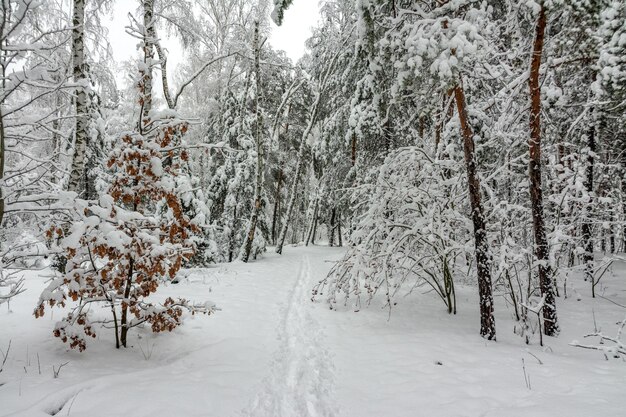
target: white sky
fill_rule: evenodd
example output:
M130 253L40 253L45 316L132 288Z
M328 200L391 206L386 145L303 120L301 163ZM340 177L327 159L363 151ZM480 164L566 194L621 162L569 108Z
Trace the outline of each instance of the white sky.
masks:
M311 35L311 27L315 26L319 17L319 11L318 0L295 0L292 5L286 12L282 26L278 28L272 21L271 25L272 31L269 41L274 48L284 50L295 63L305 52L304 42ZM137 51L138 40L125 33L125 27L129 25L128 13L135 14L140 3L136 0L116 0L111 17L103 19L109 30L109 36L113 50L114 58L118 64L134 55ZM182 60L183 56L179 42L174 39L163 39L163 45L168 51L168 71L173 75L178 64ZM122 81L124 73L118 72L118 82Z
M273 22L271 23L272 31L269 41L275 49L284 50L287 54L295 63L305 52L304 42L310 37L311 31L311 27L315 26L319 18L319 7L318 0L294 0L292 6L286 11L282 25L278 28Z

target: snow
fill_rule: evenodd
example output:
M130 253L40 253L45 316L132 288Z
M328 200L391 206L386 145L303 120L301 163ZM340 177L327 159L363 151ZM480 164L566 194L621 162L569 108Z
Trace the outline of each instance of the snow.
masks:
M617 359L605 360L601 352L571 347L570 343L593 331L595 325L607 334L615 335L616 323L624 319L625 309L606 300L626 305L625 264L620 262L598 285L603 298L590 299L588 284L578 277L568 278L568 294L580 294L581 302L574 297L557 299L562 332L558 338L544 337L545 348L533 341L528 345L512 332L513 322L503 300L496 300L498 342L488 342L478 336L477 289L457 285L459 315L447 315L435 294L413 294L400 300L389 316L378 299L355 314L349 306L330 311L324 301L311 303L311 288L343 253L342 249L321 247L289 247L281 257L270 251L263 258L250 264L238 263L181 271L179 284L161 287L158 297L185 297L197 303L213 300L222 310L211 316L191 316L171 334L152 335L147 328L131 331L128 349L115 350L112 333L102 329L83 354L70 350L50 335L61 312L35 319L31 313L50 272L29 271L26 277L27 291L0 309L0 349L5 353L11 340L9 355L0 376L0 416L17 416L213 416L300 417L313 416L358 417L379 416L622 416L625 407L626 363ZM52 371L66 362L55 379Z

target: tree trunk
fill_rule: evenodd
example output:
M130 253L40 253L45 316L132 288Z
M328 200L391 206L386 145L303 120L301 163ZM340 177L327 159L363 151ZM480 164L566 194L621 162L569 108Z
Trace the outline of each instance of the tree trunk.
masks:
M332 247L334 246L335 234L335 230L336 226L335 224L336 212L336 208L333 208L331 212L330 225L328 237L329 239L329 246Z
M280 192L283 173L282 169L279 168L277 182L277 186L273 211L272 220L272 243L276 246L276 229L279 216L281 195Z
M541 163L541 126L540 122L541 106L541 94L539 80L539 75L546 23L545 9L541 7L536 27L529 79L530 99L531 97L529 151L530 155L529 168L530 192L532 211L535 242L535 250L538 266L538 271L541 293L545 300L545 304L543 308L544 328L544 333L549 336L557 335L559 329L557 319L554 288L549 261L549 251L544 222L541 177L542 172Z
M442 100L442 106L441 113L436 125L435 130L435 152L437 152L440 145L443 128L448 121L452 118L454 110L454 104L452 100L452 96L454 93L453 89L449 89L446 93ZM444 26L447 27L447 25Z
M357 150L357 140L356 133L352 133L351 144L351 160L352 166L355 166L356 162Z
M464 92L460 82L454 90L461 129L464 140L464 153L466 165L470 203L472 212L472 218L474 230L475 250L480 302L480 335L490 340L495 340L496 336L495 320L493 312L493 300L486 229L480 192L480 183L477 171L475 156L474 134L469 123Z
M312 108L307 125L301 137L300 148L297 157L295 173L291 184L289 193L290 197L284 219L280 235L279 240L276 246L276 253L282 254L284 244L293 212L297 196L299 178L301 173L305 151L308 137L311 132L312 128L316 121L321 95L319 91Z
M3 108L2 110L3 103L0 103L0 231L3 223L5 209L4 192L2 186L4 183L3 176L4 178L5 164L5 132L3 116Z
M337 231L338 243L338 247L342 247L343 245L341 227L341 216L339 211L337 214L336 222L337 220Z
M129 262L129 274L127 278L126 286L124 292L124 297L121 304L122 308L120 324L120 342L123 347L127 347L127 336L129 328L128 323L128 316L129 298L133 280L132 278L134 273L133 266L133 259L131 258Z
M317 221L319 206L319 200L320 199L316 198L314 204L311 221L305 245L307 246L310 244L315 244L315 238L317 225Z
M168 77L167 72L167 57L160 44L157 39L156 32L153 24L149 28L149 34L153 40L154 44L160 63L160 67L162 84L163 94L169 109L174 109L176 104L171 96L169 89Z
M260 84L260 55L259 32L259 24L257 20L255 23L254 40L255 66L255 80L256 84L255 99L255 117L256 121L255 134L257 157L257 167L254 206L252 212L244 250L241 258L243 262L248 262L254 239L256 228L261 207L262 189L263 181L264 161L262 137L261 132L261 117L259 108Z
M72 39L73 67L73 75L74 81L78 86L76 90L75 106L76 110L75 131L74 152L71 169L68 190L79 193L83 192L85 176L86 153L88 137L88 112L86 86L88 82L86 75L84 59L84 32L85 10L85 0L74 0Z
M4 42L0 41L0 53L2 59L0 61L0 81L2 84L2 100L0 100L0 234L2 231L2 227L5 211L4 191L3 191L5 164L5 132L3 106L4 106L4 96L6 85L6 80L5 76L6 70L6 62L4 58L5 51ZM0 34L4 33L4 29L9 17L9 7L3 7L1 11L2 13L2 21L0 24Z
M595 130L594 122L589 129L587 138L589 151L587 157L587 163L584 183L589 199L585 207L585 218L581 228L583 244L585 251L583 255L583 262L585 266L585 280L591 282L592 290L592 297L595 297L594 268L594 255L593 257L594 246L592 236L592 226L591 222L593 197L594 156L596 151Z
M615 255L616 251L616 244L615 233L613 224L615 221L614 213L612 208L611 208L609 216L610 232L609 240L610 244L610 253Z
M321 99L336 61L339 55L337 52L333 57L328 65L324 74L317 88L315 99L311 108L307 125L303 132L297 157L296 168L290 189L290 197L281 232L278 243L276 247L276 253L281 254L282 252L288 229L291 221L297 195L298 184L308 139L313 127L317 120Z
M235 230L237 215L237 208L236 203L233 207L233 215L232 219L233 219L232 223L230 226L229 241L228 262L232 262L234 258L235 246L235 237L236 233ZM236 198L235 201L237 201Z
M145 125L148 121L149 117L148 116L152 108L152 69L154 54L154 40L151 35L152 33L154 0L142 0L143 6L143 14L144 36L143 42L144 62L145 68L141 71L142 77L142 84L143 88L142 95L142 110L143 124Z

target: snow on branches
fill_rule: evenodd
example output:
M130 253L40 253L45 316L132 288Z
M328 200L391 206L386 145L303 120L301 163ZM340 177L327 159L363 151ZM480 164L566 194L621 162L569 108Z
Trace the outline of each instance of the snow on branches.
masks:
M458 166L447 161L434 159L418 147L406 147L391 153L381 167L373 173L377 178L372 186L363 186L355 200L370 202L369 206L360 217L355 231L351 237L352 246L343 258L314 290L314 297L326 290L331 309L337 301L337 297L344 294L346 301L351 297L355 298L355 309L361 309L363 295L369 302L375 294L383 291L387 307L392 308L403 287L406 292L425 286L433 289L441 298L450 313L456 313L456 304L453 279L456 261L471 247L466 245L471 227L466 216L457 211L463 207L464 194Z
M193 238L198 228L184 213L183 206L176 189L176 178L188 154L180 146L180 139L187 129L187 124L173 117L151 120L144 128L144 133L131 133L123 135L109 156L108 167L113 171L112 182L107 194L101 196L96 205L77 199L75 207L77 217L67 235L61 227L53 227L48 234L49 239L61 237L60 245L68 259L64 274L53 279L41 295L35 316L42 317L46 307L74 305L68 314L55 326L54 335L81 351L87 347L86 337L95 337L95 324L115 328L116 346L127 346L127 330L147 322L154 332L170 331L182 323L183 311L211 314L214 307L208 304L195 305L184 299L167 299L157 306L146 298L157 291L159 284L173 279L185 260L191 257L195 250ZM111 317L96 316L91 305L95 303L110 306Z

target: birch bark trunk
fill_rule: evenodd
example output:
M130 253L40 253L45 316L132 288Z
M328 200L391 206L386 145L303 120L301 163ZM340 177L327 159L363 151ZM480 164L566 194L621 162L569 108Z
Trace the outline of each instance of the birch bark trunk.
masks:
M74 0L73 9L72 47L73 59L73 74L74 82L79 86L76 88L75 107L76 111L75 130L74 153L69 179L68 190L76 192L80 194L84 189L86 154L88 135L88 111L86 87L87 79L85 70L84 41L85 0Z
M142 117L144 126L149 120L149 114L152 109L152 70L154 55L154 39L151 37L154 32L152 28L153 24L153 20L154 0L143 0L143 14L144 36L143 42L144 60L144 67L142 73L142 85L143 89L142 94Z

